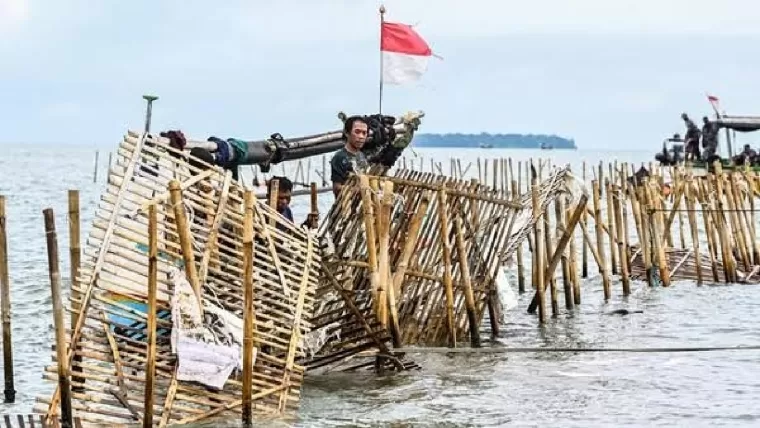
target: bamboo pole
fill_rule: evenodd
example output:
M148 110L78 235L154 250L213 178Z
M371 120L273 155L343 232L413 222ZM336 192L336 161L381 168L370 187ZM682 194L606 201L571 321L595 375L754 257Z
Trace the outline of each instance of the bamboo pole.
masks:
M729 182L725 189L726 193L727 204L729 209L728 215L734 232L733 237L736 242L741 260L744 266L744 271L749 271L750 267L749 254L745 241L746 235L743 225L738 214L739 207L736 205L735 192L735 183L733 174L729 173L727 176Z
M250 190L246 190L244 194L245 211L243 232L244 270L244 309L243 368L242 403L242 422L245 427L252 427L252 413L253 347L253 272L254 256L253 251L254 229L254 196Z
M701 256L699 248L699 241L696 220L694 198L692 180L691 176L686 178L686 190L685 194L687 210L688 211L687 215L689 223L694 256L695 260L697 279L697 284L702 286L703 280L701 262Z
M187 278L195 293L201 313L203 313L202 296L201 283L200 285L192 244L192 238L185 213L185 209L180 182L174 178L169 184L171 203L173 208L177 230L179 236L182 254L184 261Z
M446 190L442 189L437 192L438 200L438 210L443 267L443 281L445 290L447 313L447 321L449 336L449 347L456 347L456 338L457 336L454 309L454 300L452 279L451 266L451 250L449 241L448 218L446 207Z
M551 258L546 270L546 276L550 275L556 268L568 243L571 241L576 225L581 224L581 227L584 227L580 220L587 204L587 196L583 194L573 213L570 217L564 229L565 230L557 245L557 248ZM541 308L543 299L544 287L540 287L535 295L528 308L528 313L534 313L537 306L539 309L539 314ZM539 275L539 281L544 282L540 280L545 275ZM533 205L537 205L537 198Z
M384 328L388 329L388 306L387 302L388 298L386 288L386 281L385 276L387 268L387 247L383 246L385 224L384 226L383 221L382 202L379 195L380 191L380 185L377 177L371 177L370 182L371 194L370 194L373 206L373 219L375 226L377 257L378 296L377 307L377 317ZM378 358L378 369L383 368ZM433 168L433 161L431 158L431 172ZM385 247L386 257L382 256Z
M577 227L577 221L576 223L576 227L571 228L572 234L569 239L569 262L573 291L573 301L576 306L581 304L580 275L577 264L576 244L575 231ZM565 225L566 230L569 229L569 221L572 217L570 206L567 206L566 217L568 220Z
M566 249L562 249L561 261L563 281L563 287L566 309L571 310L574 308L574 299L569 262ZM557 233L568 233L571 241L574 230L566 230L565 223L566 219L564 218L565 212L563 201L560 197L555 202L555 206L557 226Z
M610 262L612 275L617 275L618 255L619 248L617 246L617 231L615 217L613 200L612 181L614 176L611 174L605 182L605 194L607 202L607 210L606 208L609 242L609 248L611 260Z
M604 245L600 198L600 188L598 180L592 181L594 209L595 231L597 247L597 252L599 255L598 263L603 282L604 297L605 301L609 300L611 296L610 291L610 282L606 262L604 258ZM600 173L602 170L600 167Z
M617 229L617 237L618 253L620 257L621 277L623 289L623 295L627 297L630 293L630 274L628 266L627 253L627 231L624 230L624 224L622 220L623 217L621 211L621 199L624 197L619 190L614 192L615 194L613 198L612 194L613 192L611 188L609 188L609 199L613 202L612 207L608 207L608 209L614 210L615 222Z
M756 236L755 201L754 191L756 175L745 171L745 176L748 186L749 217L748 222L750 226L750 241L752 242L753 252L753 264L760 264L760 246L757 241Z
M148 300L147 309L148 313L147 326L148 349L146 359L146 366L144 400L144 405L143 428L149 428L153 427L155 382L156 358L157 353L156 346L156 329L157 321L156 317L157 305L158 258L158 229L157 208L155 204L151 204L149 208L149 224L148 229L149 245L148 288Z
M535 243L533 255L533 266L534 270L535 286L537 290L539 324L544 324L546 315L545 300L543 257L543 241L538 238L542 233L542 221L535 221ZM534 181L532 188L532 205L534 216L540 216L540 207L538 197L538 186Z
M65 336L64 309L61 298L61 293L59 263L58 248L54 214L52 209L48 208L43 211L47 244L48 263L56 336L56 347L58 367L58 379L60 394L62 428L73 428L71 395L68 364L66 340Z
M471 347L476 348L481 347L479 331L479 324L477 320L475 302L472 287L468 261L462 229L462 221L460 216L455 215L454 219L456 244L459 261L461 277L462 283L464 287L465 302L471 341Z
M382 276L382 285L387 297L386 302L388 309L386 312L388 316L389 330L391 334L394 347L401 346L401 331L399 323L399 319L397 301L397 295L400 291L400 286L397 292L393 275L391 271L390 246L390 233L391 215L393 208L394 184L390 181L383 181L383 198L380 213L382 216L381 222L383 228L380 241L381 254L380 263L383 267Z
M544 211L543 219L544 225L545 250L542 254L544 265L547 266L554 250L551 235L551 226L549 216L548 206ZM550 293L550 302L552 310L552 316L557 317L559 313L558 299L555 275L555 268L550 271L548 269L545 274L545 281L548 282Z
M269 198L268 203L271 208L277 211L278 202L279 194L279 179L271 179L268 185L269 193ZM274 227L276 222L275 217L271 217L269 223L270 227Z
M319 224L319 213L317 192L317 185L314 181L310 185L310 212L307 223L310 228L314 229L318 228Z
M68 226L69 232L70 278L71 326L76 326L80 307L78 303L81 299L78 280L79 272L81 261L80 226L80 199L78 190L68 190ZM74 373L81 372L81 368L78 363L81 363L82 359L81 355L74 354L74 363L72 369ZM85 380L83 377L72 376L72 383L78 385L84 384ZM75 391L84 389L82 387L74 386Z
M389 324L391 316L390 312L395 306L395 292L393 296L389 296L390 280L390 215L393 205L393 182L389 181L383 181L382 186L383 195L381 200L378 196L376 206L376 213L378 236L378 269L380 278L379 285L380 312L379 315L380 320L384 327L390 329ZM389 304L392 299L393 305Z
M95 158L93 174L93 183L96 183L97 181L98 170L99 156L99 152L100 151L96 150L96 154Z
M519 294L523 294L525 291L525 270L523 260L523 243L520 243L517 247L516 252L517 264L518 286L518 290ZM512 178L511 183L513 198L516 202L519 198L520 191L518 181ZM520 164L518 164L518 172L520 169Z
M376 226L374 210L369 179L366 175L359 175L359 181L360 185L362 213L365 229L366 242L373 304L376 314L381 314L379 294L379 283L380 279L378 271L377 249L376 238Z
M660 278L664 287L668 287L670 284L670 277L668 261L665 252L664 244L661 241L662 231L661 226L662 216L658 215L662 213L662 204L658 195L653 194L654 192L650 185L646 186L649 196L650 207L649 211L652 218L654 232L652 235L654 249L657 255Z
M588 245L586 241L582 239L582 257L581 278L588 278ZM582 166L582 179L585 185L586 181L586 163L587 162L583 161ZM584 229L587 227L587 215L584 211L581 221Z
M717 246L714 229L709 212L705 212L709 207L704 196L706 187L705 181L698 181L696 191L697 197L702 207L703 212L702 217L705 229L705 233L707 237L708 251L711 263L711 270L714 282L719 282L719 276L717 266Z
M1 309L3 342L4 380L4 403L15 403L15 393L12 344L11 311L8 257L7 235L6 226L6 200L5 196L0 195L0 297L2 305Z

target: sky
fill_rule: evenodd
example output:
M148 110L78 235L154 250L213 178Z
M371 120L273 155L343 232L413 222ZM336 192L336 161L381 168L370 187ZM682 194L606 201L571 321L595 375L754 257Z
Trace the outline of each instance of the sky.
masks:
M364 114L377 113L379 92L379 20L377 0L182 1L0 0L0 143L116 144L128 129L141 130L144 118L143 94L155 94L153 130L180 129L195 139L211 136L260 139L277 132L287 137L338 129L337 113ZM754 0L691 0L530 0L385 0L386 20L412 24L437 55L420 81L405 86L385 86L382 112L397 115L414 109L426 112L420 132L473 132L554 134L574 139L581 149L623 149L658 150L664 137L684 130L679 117L684 110L697 120L711 111L705 93L717 95L728 114L760 115L760 78L760 2Z

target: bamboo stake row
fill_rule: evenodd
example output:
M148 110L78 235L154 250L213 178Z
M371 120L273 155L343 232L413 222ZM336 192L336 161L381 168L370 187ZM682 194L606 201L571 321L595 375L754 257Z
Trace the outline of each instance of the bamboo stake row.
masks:
M553 316L558 314L558 301L555 269L560 261L566 309L570 310L581 301L577 262L576 243L581 243L581 276L599 279L606 302L612 298L612 277L618 277L624 297L631 293L631 280L646 281L650 286L661 285L668 288L674 281L693 280L699 285L706 283L760 283L754 216L755 197L760 196L758 174L749 170L725 172L716 164L714 174L701 174L687 167L665 168L650 165L649 174L638 180L633 165L615 162L592 169L595 176L589 183L582 182L593 203L593 207L584 209L579 206L578 218L568 215L566 196L560 195L552 202L555 211L545 209L543 220L536 223L527 241L533 271L532 275L535 295L528 308L529 314L538 311L539 324L546 321L545 299L548 294ZM598 276L591 275L586 260L586 251L591 253L598 269ZM531 164L527 168L538 173L529 180L533 183L541 181L542 164ZM517 251L518 277L522 276L522 251Z

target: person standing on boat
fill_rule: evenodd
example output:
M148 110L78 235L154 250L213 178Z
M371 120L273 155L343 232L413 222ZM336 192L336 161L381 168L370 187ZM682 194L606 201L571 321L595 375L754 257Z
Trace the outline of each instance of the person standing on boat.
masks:
M362 150L368 135L368 123L362 116L353 116L346 119L342 137L345 142L344 146L334 154L331 160L331 178L334 196L337 198L341 190L351 173L359 174L365 172L368 167L368 162Z
M701 154L699 149L700 135L700 130L688 116L685 112L681 116L685 123L687 128L685 136L686 160L701 160Z
M735 165L744 165L745 163L754 164L757 156L756 150L753 150L749 144L745 144L742 152L735 156L733 160L734 160Z
M702 136L702 147L704 150L703 157L707 163L711 163L717 158L715 158L717 151L719 129L717 123L710 122L708 116L703 116L703 124L701 136Z

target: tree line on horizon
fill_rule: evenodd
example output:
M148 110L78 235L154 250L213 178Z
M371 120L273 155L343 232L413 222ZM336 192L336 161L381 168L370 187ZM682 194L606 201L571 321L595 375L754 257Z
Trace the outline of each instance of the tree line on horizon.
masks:
M455 133L435 134L437 133L421 133L414 136L414 145L420 147L469 147L476 148L484 145L491 146L495 148L540 148L544 146L550 147L554 149L577 149L574 139L569 139L555 135L533 134L499 134L481 133L477 134Z

